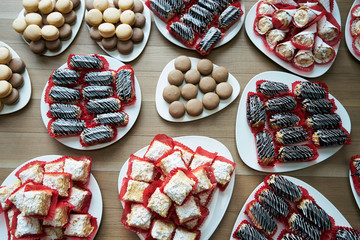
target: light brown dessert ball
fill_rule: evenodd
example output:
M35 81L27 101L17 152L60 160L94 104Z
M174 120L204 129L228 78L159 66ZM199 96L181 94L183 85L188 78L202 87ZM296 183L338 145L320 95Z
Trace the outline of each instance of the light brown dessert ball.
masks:
M17 73L13 73L11 78L10 78L8 82L12 85L13 88L21 88L23 86L24 82L24 80L21 74Z
M185 107L183 103L179 101L176 101L172 102L169 106L169 112L171 116L175 118L179 118L183 116L185 113Z
M197 99L192 99L188 101L186 105L186 109L187 113L191 116L196 116L200 115L203 111L203 105L201 101Z
M75 12L76 11L70 11L70 12L64 15L65 23L72 25L76 22L77 16Z
M145 16L141 13L135 13L135 19L136 19L134 24L133 27L143 28L145 26L146 20Z
M44 39L48 41L54 41L59 38L59 29L52 25L44 25L41 30L41 34Z
M144 8L143 4L141 0L134 0L134 6L132 10L136 13L142 13Z
M86 0L85 2L85 6L88 11L94 8L93 4L93 0Z
M92 9L87 13L86 18L86 22L91 26L97 26L101 24L103 19L103 16L101 11L97 9Z
M53 52L56 52L60 50L62 46L61 40L59 39L58 39L54 41L45 41L45 45L47 49Z
M198 88L194 85L190 83L188 83L184 85L181 89L181 95L184 99L189 100L196 97L198 93Z
M228 78L228 74L229 74L227 69L225 67L219 66L221 67L217 67L213 70L212 75L213 79L214 78L217 83L224 82L226 82Z
M120 41L124 41L128 40L132 37L133 31L130 25L126 24L120 24L116 29L116 35Z
M40 11L44 14L48 14L52 12L53 11L55 6L52 0L42 0L40 1L38 6Z
M180 86L183 82L184 78L184 74L180 71L176 69L175 69L171 71L170 71L168 75L168 81L171 85Z
M202 101L203 104L206 109L211 110L215 109L219 104L220 100L219 96L216 93L212 92L208 92L203 96Z
M25 29L24 34L26 37L27 38L32 41L37 41L41 39L41 28L37 25L31 24L33 25L30 25Z
M73 9L77 9L80 5L81 1L79 0L71 0L71 1L73 4Z
M114 36L110 38L103 38L101 41L101 43L104 48L105 49L109 51L114 50L117 46L117 41L118 41L116 37L117 36Z
M123 11L132 9L134 6L134 0L119 0L118 3L119 8Z
M187 83L191 83L195 85L199 83L200 79L200 72L195 69L192 69L188 70L185 74L185 80Z
M4 64L0 64L0 80L6 80L6 81L10 79L12 75L12 71L8 66Z
M216 87L216 81L211 77L205 77L201 79L199 85L200 90L204 93L206 93L214 91Z
M133 50L133 42L130 40L126 41L118 41L117 43L117 47L118 51L122 54L126 54L124 55L131 53Z
M144 37L144 33L142 29L138 28L133 28L133 34L131 39L134 43L138 43L142 42L142 41Z
M70 39L70 38L72 34L72 29L70 25L68 24L64 24L63 26L59 28L59 38L62 40L66 40Z
M0 64L6 64L12 59L12 55L10 51L7 47L2 46L1 48L0 46Z
M114 24L110 23L103 23L99 25L98 28L100 35L104 38L110 38L114 36L115 34L115 28Z
M21 17L19 18L17 18L13 21L12 26L15 31L19 33L24 33L22 32L26 29L27 25L27 22L26 24L25 18Z
M39 1L37 0L23 0L22 3L23 6L26 11L30 13L31 12L37 12L38 10Z
M170 86L166 86L163 90L163 97L166 102L170 103L174 101L176 101L180 99L180 90L177 86L173 85L168 85Z
M0 98L4 98L10 95L12 90L12 85L8 82L4 80L0 80Z
M99 31L98 28L99 27L91 27L90 30L90 36L93 40L97 41L101 41L102 40L102 36L101 36Z
M125 11L121 13L120 18L121 23L125 24L129 24L131 26L135 23L136 19L135 14L132 10L125 10Z
M12 89L12 90L9 96L5 97L7 98L2 98L1 100L4 104L8 105L12 105L16 104L19 100L19 94L17 89L13 88Z
M191 62L189 58L190 57L184 56L180 56L176 58L174 64L175 68L183 72L184 72L188 71L191 67Z
M114 24L118 22L120 19L120 10L116 8L109 8L104 11L103 16L104 21L110 23L114 23Z
M94 8L100 10L102 12L106 10L109 6L109 4L108 0L94 0L93 3Z
M37 41L31 41L30 44L30 49L33 53L38 54L42 54L46 51L46 47L45 42L44 40L39 40Z
M17 58L12 58L9 63L8 65L11 70L12 70L13 74L16 73L23 73L25 69L26 66L25 65L24 61L20 58L15 57Z
M202 59L198 62L197 67L198 71L203 75L207 75L211 74L211 73L213 70L213 63L208 59Z
M40 26L42 23L42 16L40 14L36 13L28 13L25 17L26 24L29 25L34 24Z
M72 11L73 7L73 3L69 0L57 0L56 4L55 6L58 11L64 14L66 14Z
M221 99L225 99L229 98L232 94L233 90L232 85L227 82L221 82L223 83L219 83L216 88L216 93Z
M49 14L46 19L49 24L54 26L58 28L64 25L65 21L64 16L59 12L53 12Z

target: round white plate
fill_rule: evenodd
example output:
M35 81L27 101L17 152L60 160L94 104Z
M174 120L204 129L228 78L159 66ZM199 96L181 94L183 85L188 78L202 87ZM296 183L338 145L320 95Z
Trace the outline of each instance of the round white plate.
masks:
M342 148L342 146L326 147L317 149L319 154L318 158L314 161L302 162L298 162L276 163L274 167L263 167L258 164L257 159L257 154L253 132L252 134L246 118L246 104L248 92L256 92L256 81L261 80L265 80L281 82L287 84L290 90L292 82L299 81L308 81L292 74L274 71L260 73L252 78L243 91L238 109L236 123L236 143L239 154L243 162L251 168L263 172L285 172L297 170L312 166L325 160L330 157ZM336 112L341 118L343 126L350 134L351 128L351 122L348 114L346 110L340 102L329 93L329 98L334 98L337 108Z
M344 32L346 44L349 50L354 57L359 61L360 61L360 56L355 53L352 46L353 38L350 32L350 22L352 17L351 15L351 11L355 5L356 5L360 4L360 0L354 0L354 2L349 11L347 18L345 27Z
M142 29L144 33L144 37L142 42L134 44L134 46L133 51L129 54L121 54L117 49L110 51L104 49L101 43L101 41L97 42L96 42L102 49L105 52L109 55L121 61L126 62L130 62L136 59L142 52L145 48L148 40L149 38L151 27L151 18L150 11L145 4L144 4L142 0L141 2L144 6L144 9L142 13L145 16L146 20L145 26ZM90 27L85 23L89 31L90 31ZM86 11L86 15L88 13L87 9ZM109 0L110 3L110 1L112 2L113 1Z
M226 189L222 192L216 187L213 193L212 198L207 207L209 210L209 215L199 229L201 232L201 236L200 240L205 240L209 239L217 227L225 213L231 198L234 186L235 180L235 173L234 171L230 182ZM227 158L232 161L234 161L230 152L225 145L218 141L214 139L206 137L200 136L184 136L182 137L172 138L176 141L180 142L195 151L197 146L200 146L206 150L210 150L219 154L217 155L223 156ZM128 166L128 159L122 167L119 174L118 183L118 191L120 194L120 190L123 178L126 177ZM134 155L139 156L143 156L147 150L148 146L147 146L137 151ZM141 240L145 240L146 234L137 234Z
M240 92L240 86L238 80L229 72L228 82L232 85L233 89L233 93L229 98L224 100L220 100L219 106L212 110L208 110L204 108L202 113L198 116L193 117L186 113L183 117L179 118L174 118L170 115L169 110L169 103L166 102L163 97L163 91L164 87L170 85L167 79L169 72L175 69L174 64L175 58L166 65L161 74L159 78L156 90L155 98L156 104L156 108L160 116L164 119L168 121L175 122L187 122L196 120L204 118L214 114L220 111L232 103L238 96ZM191 69L196 69L198 63L200 59L190 57L191 63ZM197 98L201 101L204 94L199 88ZM180 101L186 105L187 100L180 97ZM187 83L184 81L180 88ZM213 64L214 68L219 66L217 65Z
M213 47L215 48L219 47L223 45L224 45L235 37L240 30L244 22L245 16L245 5L243 0L240 0L241 8L243 12L243 13L239 20L226 31L224 37ZM172 43L180 47L187 49L196 50L195 46L191 48L186 46L183 44L170 34L170 32L166 29L167 24L154 14L153 15L155 24L158 29L163 36Z
M128 124L124 127L117 127L117 135L115 139L109 142L94 145L85 147L81 145L79 136L60 137L54 138L66 146L74 149L83 150L91 150L100 149L108 146L116 142L122 138L132 127L135 123L140 111L141 105L141 91L139 83L135 75L134 79L135 81L135 88L136 100L134 104L124 107L124 111L129 115L129 119ZM49 104L45 102L45 92L48 85L48 82L47 82L42 93L41 98L40 104L41 116L44 124L47 129L48 124L51 119L46 115L49 110ZM100 55L108 61L109 65L109 69L116 70L125 64L118 60L108 56ZM67 67L67 62L58 68L62 69Z
M31 94L31 83L28 71L26 66L24 73L20 74L23 76L24 81L24 85L20 88L18 89L19 95L19 101L14 105L4 105L3 109L0 111L0 115L3 115L15 112L25 107L30 100ZM0 42L0 46L2 46L7 47L10 51L14 59L15 58L20 58L20 57L10 46L5 43L1 41Z
M62 42L62 46L61 49L55 52L48 50L47 50L41 55L46 56L50 56L50 57L59 55L60 54L66 50L71 44L75 38L79 31L84 17L85 5L85 0L81 0L80 6L75 10L74 10L77 16L77 17L76 21L74 25L71 25L72 29L72 34L69 40L61 41ZM23 17L25 9L22 9L18 15L18 17ZM25 40L23 36L22 35L23 40L29 45L31 44ZM54 0L52 1L55 2Z
M355 187L351 176L351 172L349 169L349 179L352 192L355 200L360 210L360 195L356 192Z
M258 1L250 10L246 18L245 23L245 28L248 36L256 47L272 60L279 65L289 71L304 77L313 78L318 77L324 74L328 71L335 60L335 56L334 60L327 64L321 65L315 63L314 69L311 71L303 71L299 69L294 67L291 63L285 61L276 56L274 52L267 49L264 44L261 37L255 34L253 29L254 23L256 16L256 10ZM334 4L333 15L341 27L341 19L339 9L336 0L334 0ZM334 46L337 55L339 49L340 42ZM258 0L261 1L263 0Z
M302 187L308 190L310 196L314 198L317 204L324 209L329 216L333 217L336 225L340 226L351 227L349 223L337 208L325 197L318 191L314 188L308 184L296 178L288 176L283 176L297 185ZM245 215L245 210L246 206L250 201L254 200L255 193L263 186L265 186L264 182L261 182L254 190L249 197L243 206L239 214L232 230L230 240L236 240L232 236L238 226L243 220L248 220L251 224L251 220ZM281 232L284 228L284 224L277 221L278 228L276 232L272 238L277 239Z
M103 204L101 192L98 184L96 180L92 174L90 176L89 183L87 187L92 193L92 197L90 207L88 213L97 218L98 229L100 227L101 220L102 218ZM4 181L1 185L2 186L11 184L17 180L18 179L15 175L16 172L23 166L29 162L37 160L40 161L44 161L49 162L57 159L63 156L59 155L44 155L46 156L41 156L30 160L22 164L13 171L10 174ZM4 214L0 214L0 236L7 236L7 228L5 222L5 218ZM93 237L95 238L96 233Z

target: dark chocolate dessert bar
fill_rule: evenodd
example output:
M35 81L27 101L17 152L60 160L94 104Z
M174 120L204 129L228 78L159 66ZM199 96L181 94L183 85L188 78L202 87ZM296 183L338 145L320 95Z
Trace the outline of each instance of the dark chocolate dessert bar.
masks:
M353 166L355 167L356 173L353 175L356 175L360 177L360 158L354 158L352 161Z
M101 126L97 126L92 128L86 128L80 135L81 140L83 144L87 145L91 145L99 143L106 142L110 141L114 136L114 131L110 126L102 125Z
M188 26L185 23L181 22L174 22L169 25L170 32L171 34L182 42L187 43L191 46L194 42L195 38L195 32Z
M274 162L275 158L275 149L271 134L269 132L265 131L261 131L256 134L255 139L256 137L256 142L257 152L260 164L265 166L269 165Z
M129 118L127 114L123 112L115 112L113 113L109 113L99 114L94 118L94 122L98 124L106 124L120 126L125 126L128 122Z
M247 101L247 119L251 127L260 127L264 125L266 120L266 115L264 105L260 98L256 95L249 95Z
M199 44L197 48L197 51L202 54L204 55L208 53L217 43L217 42L221 40L222 36L222 35L221 31L217 28L215 27L211 27L206 34Z
M81 132L85 127L85 123L83 120L69 119L55 119L57 120L53 121L50 127L51 132L56 136L60 136L75 135Z
M202 34L206 31L208 26L206 22L194 17L194 16L191 15L187 13L180 18L180 21L184 23L193 29L197 32L201 34Z
M308 220L320 229L324 231L329 231L332 227L332 223L329 216L325 211L325 210L318 206L316 203L309 199L303 199L297 206L298 211Z
M69 69L58 69L52 74L51 78L54 84L57 85L61 86L72 85L77 84L80 76L75 70Z
M285 233L280 240L302 240L304 239L292 233Z
M216 14L220 11L220 7L219 3L218 3L213 0L200 0L196 3L213 13Z
M360 233L353 229L349 228L339 227L336 232L336 240L359 240L360 238Z
M312 139L315 145L318 146L326 146L341 145L345 144L348 140L349 136L348 136L347 132L342 129L333 129L329 130L325 129L321 129L323 130L318 130L314 133L313 134Z
M294 87L294 95L302 99L311 99L313 100L325 98L327 97L327 92L325 88L321 85L313 82L301 82Z
M213 20L214 16L214 14L205 8L204 8L197 4L195 4L189 8L188 13L193 17L199 19L204 22L207 23L211 22Z
M181 13L185 7L185 5L183 1L184 0L165 0L166 2L170 4L177 13Z
M120 99L122 101L125 103L129 103L130 102L134 99L135 95L135 91L133 88L133 83L132 74L132 70L128 69L121 69L116 75L116 87L117 95Z
M259 230L255 228L255 227L248 223L242 223L238 228L236 232L234 233L234 237L241 240L267 240L267 237Z
M269 100L265 102L265 109L269 112L283 112L293 110L296 108L297 103L294 97L290 96L283 96L281 97L270 99Z
M79 106L75 105L67 104L55 103L51 105L49 110L51 117L55 118L72 119L79 118L81 115L81 110Z
M115 98L106 98L104 99L100 99L90 100L86 105L86 109L87 109L89 113L107 113L119 111L121 107L121 103L119 99Z
M308 146L284 146L279 149L279 154L278 152L277 158L282 162L302 161L306 161L310 159L315 156L314 155L313 150Z
M293 113L285 112L280 112L282 113L277 113L272 115L269 120L269 124L272 129L278 129L295 126L299 124L300 120L300 117L297 115Z
M82 89L82 94L84 99L88 100L93 99L97 99L104 98L108 97L113 96L114 92L112 87L110 86L87 86Z
M303 108L306 113L311 114L330 113L331 113L333 106L333 104L330 100L326 99L321 99L315 100L305 99L302 103Z
M306 122L307 126L315 130L324 129L331 129L340 127L341 123L341 119L339 115L335 113L333 114L316 114L306 119Z
M70 88L58 86L54 86L50 89L49 93L49 97L52 102L61 103L72 103L76 102L80 100L80 93L78 90Z
M160 16L166 20L170 20L174 15L175 14L175 10L173 6L168 3L168 1L164 0L150 0L150 5L152 9L156 14Z
M241 14L241 10L238 8L231 5L225 9L219 17L217 21L217 26L221 29L226 29L240 18Z
M112 71L101 71L99 72L90 72L85 75L84 80L85 84L91 85L104 86L110 85L114 80L114 76Z
M263 82L257 86L257 91L263 94L267 97L273 97L289 92L289 89L287 85L283 83L279 82L267 81L265 81Z
M295 213L293 213L289 219L288 222L291 230L295 232L297 234L305 239L314 240L320 240L321 235L321 231L319 229L307 222L307 220L299 214Z
M253 224L259 229L264 231L267 235L272 235L276 229L277 227L276 221L266 208L265 208L258 202L254 201L248 205L246 211Z
M289 215L290 210L289 206L282 198L275 194L272 190L265 188L258 195L257 199L265 208L269 210L271 214L275 216L277 218L283 218Z
M275 136L275 140L279 143L287 145L288 144L293 144L298 143L304 141L308 139L308 134L306 130L302 127L287 127L289 128L285 128L278 131L277 132Z
M104 63L101 59L96 56L87 56L75 55L71 57L69 65L74 68L81 68L98 69L102 69L104 65Z
M299 201L302 195L302 191L301 188L300 188L292 182L288 180L282 176L274 174L273 174L271 175L270 175L267 181L267 185L277 194L280 196L285 198L291 201Z

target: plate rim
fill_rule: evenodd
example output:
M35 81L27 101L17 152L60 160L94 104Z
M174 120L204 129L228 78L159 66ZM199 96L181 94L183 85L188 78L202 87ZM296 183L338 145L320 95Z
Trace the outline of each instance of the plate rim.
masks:
M354 199L359 209L360 209L360 195L356 192L354 184L352 178L351 174L351 170L349 168L349 176L350 188L351 188Z

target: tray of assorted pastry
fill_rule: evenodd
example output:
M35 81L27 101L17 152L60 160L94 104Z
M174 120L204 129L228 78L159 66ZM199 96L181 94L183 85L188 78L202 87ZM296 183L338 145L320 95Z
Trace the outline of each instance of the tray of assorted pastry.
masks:
M354 2L349 11L346 22L345 29L345 39L347 46L349 50L356 59L360 61L360 1L358 0L354 0Z
M250 195L239 214L232 231L231 240L239 239L244 240L256 239L261 240L271 239L284 240L295 239L293 240L310 239L360 239L360 232L353 228L335 206L317 190L308 184L294 177L273 174L269 174L254 190Z
M94 239L101 222L103 206L101 192L96 180L91 173L92 158L84 156L78 157L54 155L47 155L32 159L19 166L5 179L0 188L0 232L1 236L9 236L5 239L80 239L89 240Z
M353 156L350 161L349 178L351 189L355 200L360 210L360 155L355 155L357 156Z
M343 145L350 144L351 140L350 136L351 126L350 118L346 110L340 102L330 94L326 84L319 82L311 82L292 74L274 71L261 73L252 78L243 91L237 114L236 125L236 143L239 154L244 163L255 170L266 172L283 172L301 169L317 164L327 159L341 149Z
M87 3L86 10L86 17L85 17L90 36L105 52L111 56L124 62L130 62L137 58L145 48L150 35L151 25L151 18L150 11L141 0L91 0Z
M31 83L29 75L26 66L24 62L20 57L10 46L5 43L0 41L0 115L12 113L17 111L25 107L30 100L31 94Z
M250 10L245 21L245 27L247 34L256 47L272 60L284 68L299 75L313 78L321 76L329 70L334 61L338 51L341 37L342 37L340 12L337 4L335 0L321 0L305 1L283 0L273 0L269 1L259 0Z
M85 0L44 0L40 1L36 0L24 0L22 3L24 8L20 12L17 18L13 22L12 26L15 31L22 35L22 37L29 46L31 51L36 54L47 56L57 56L66 50L71 44L79 31L84 17L85 7Z
M187 136L171 138L163 134L158 134L149 145L132 154L122 167L118 179L119 198L124 208L121 220L126 228L137 233L140 239L168 239L181 240L185 239L198 240L210 239L224 215L230 201L234 186L235 180L234 172L235 164L230 152L221 142L211 138L199 136Z
M45 86L41 98L41 115L44 123L48 130L49 135L68 147L81 150L90 150L102 148L110 145L121 139L132 127L135 123L139 114L141 106L141 93L140 86L132 68L130 65L125 65L117 59L107 56L93 54L91 55L70 55L67 62L53 72Z
M184 56L180 56L175 59L171 60L164 68L159 78L155 93L156 108L159 114L164 119L173 122L185 122L192 121L204 118L216 113L222 110L232 103L236 99L240 92L240 86L236 78L224 67L214 64L208 59L201 59Z

